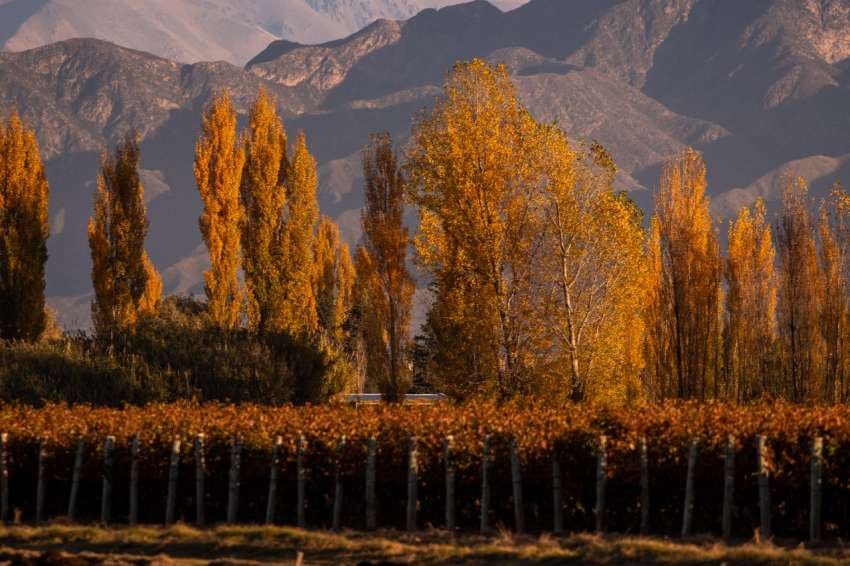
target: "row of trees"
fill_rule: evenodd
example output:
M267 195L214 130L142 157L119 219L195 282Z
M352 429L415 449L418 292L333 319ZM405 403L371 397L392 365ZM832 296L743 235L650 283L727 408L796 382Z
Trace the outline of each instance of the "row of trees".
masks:
M208 324L225 335L245 330L259 339L277 343L281 333L307 343L350 368L348 375L361 377L360 387L376 387L395 400L404 392L410 375L407 359L413 281L406 269L407 232L402 223L404 184L389 135L375 136L362 154L367 198L363 216L364 243L357 250L354 263L334 221L318 214L316 163L301 132L291 149L274 101L262 90L251 108L246 132L237 132L237 116L226 91L217 97L203 117L202 132L196 147L195 178L204 207L198 224L211 261L204 275ZM161 297L162 284L143 247L148 225L139 173L139 145L131 132L111 156L103 156L95 203L95 214L88 225L94 288L93 317L97 336L110 338L118 333L131 331L142 318L156 314ZM306 398L323 398L353 384L337 379L320 387L326 391Z
M218 96L203 117L203 130L196 147L195 178L204 205L199 226L211 260L205 279L207 325L226 337L238 333L276 344L281 336L298 337L350 367L362 386L397 400L409 386L414 370L430 385L457 398L534 396L621 401L636 397L747 400L769 395L799 401L847 402L850 390L850 197L837 185L813 215L805 182L790 182L773 227L762 202L743 208L728 228L728 253L721 255L719 230L709 210L705 164L697 151L687 149L664 165L652 217L645 230L643 213L627 195L614 191L616 164L601 145L572 143L558 127L536 121L518 101L506 70L477 60L456 65L448 77L443 98L417 119L402 164L387 133L373 136L363 153L364 193L363 238L352 259L336 225L318 211L316 164L301 133L291 147L274 101L261 91L251 110L246 130L241 133L227 92ZM101 338L129 331L160 310L162 284L145 251L146 219L137 140L131 135L103 159L89 232L93 263L94 323ZM0 279L4 338L33 340L43 331L43 266L45 258L47 188L34 137L14 116L0 134L3 238ZM410 338L414 285L406 257L410 243L433 300L415 346ZM412 239L404 225L405 204L415 208L420 227ZM356 385L336 380L333 391Z

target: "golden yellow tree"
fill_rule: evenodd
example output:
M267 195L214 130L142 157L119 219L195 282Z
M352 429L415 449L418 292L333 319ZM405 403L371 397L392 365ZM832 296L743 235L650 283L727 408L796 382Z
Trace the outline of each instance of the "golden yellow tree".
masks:
M363 333L367 355L378 358L368 360L367 365L371 370L370 378L386 401L399 402L410 385L410 326L412 314L412 300L415 287L406 265L409 234L403 223L405 180L398 164L390 134L384 133L372 136L371 143L363 151L363 165L366 203L362 215L363 238L364 244L361 253L368 255L368 259L360 262L369 269L360 268L357 275L362 278L359 287L370 290L363 296L367 302L360 305L360 319L367 330Z
M803 179L798 179L786 188L777 228L778 271L779 281L778 319L785 376L783 391L786 397L796 402L813 401L820 397L823 380L823 364L824 346L819 323L822 302L823 282L818 259L816 240L816 229L809 210L808 187Z
M94 215L88 222L88 235L92 261L92 280L94 291L92 307L93 320L97 334L108 338L113 332L125 329L135 324L140 315L153 314L159 301L162 287L161 280L145 251L144 242L148 229L143 187L139 175L140 150L135 133L129 133L117 147L114 156L103 153L94 206Z
M673 317L670 285L666 283L661 240L661 231L659 219L654 216L650 222L650 227L645 248L645 285L646 299L642 311L644 322L644 357L645 363L643 375L644 390L651 399L660 400L673 396L676 389L672 326L668 323Z
M821 331L824 342L825 353L824 364L824 379L822 399L828 402L847 402L850 383L850 230L850 197L840 184L835 184L821 206L819 221L819 230L821 243L820 260L823 277L823 285L821 319Z
M616 167L607 152L597 144L578 155L573 151L564 134L553 126L545 130L545 175L544 192L548 236L541 266L554 283L541 302L543 317L556 334L560 361L558 372L567 376L567 383L559 388L575 401L591 398L621 401L640 393L636 380L642 365L640 350L643 323L640 314L643 296L643 244L642 215L635 203L614 193L612 188Z
M245 163L242 175L241 197L245 215L242 232L242 261L250 322L262 333L280 328L283 309L283 291L286 227L284 214L286 204L285 175L288 168L287 157L287 139L283 125L275 110L275 103L262 88L250 112L248 132L245 142Z
M661 312L649 314L648 335L655 331L652 326L663 326L659 336L669 337L669 357L652 361L649 367L658 370L659 363L666 365L651 381L665 388L654 392L654 396L699 399L720 396L719 374L722 290L721 286L722 268L716 235L709 209L709 201L706 195L706 169L701 156L694 149L687 149L664 166L656 202L656 219L653 228L658 233L649 242L659 248L649 251L650 261L657 261L661 271L656 270L654 294Z
M519 103L505 67L492 67L480 60L456 64L446 82L443 98L416 124L407 163L412 199L419 209L421 226L416 245L420 261L432 277L436 305L429 316L431 333L449 332L432 338L434 346L457 351L435 351L435 359L446 358L446 363L434 365L440 383L495 380L495 390L502 399L528 391L532 387L535 359L527 348L536 323L529 316L530 279L543 235L540 200L532 197L539 186L539 173L534 166L539 160L538 125ZM456 364L469 356L477 356L477 362ZM451 303L453 307L447 312L443 307ZM472 374L469 365L479 365Z
M34 132L23 124L18 114L14 111L6 123L0 122L0 339L33 341L39 338L45 330L47 320L45 310L45 266L47 255L49 189Z
M315 293L313 287L314 259L314 232L319 214L316 194L318 183L315 158L309 152L305 135L302 131L298 135L292 151L290 166L287 175L287 199L285 233L285 254L282 268L283 284L283 300L282 327L291 332L314 332L318 326L318 317Z
M352 289L354 282L354 271L348 246L340 237L338 226L330 219L323 216L320 220L315 242L313 291L316 300L319 330L338 347L342 347L344 340L344 326L352 306Z
M774 265L775 253L770 225L767 221L764 202L759 198L752 211L747 207L741 208L736 219L729 224L726 269L726 279L728 288L726 338L726 396L730 401L743 402L765 395L779 394L775 387L776 313L777 290Z
M202 134L196 146L196 156L194 166L195 177L204 208L198 223L210 257L210 269L204 273L209 315L214 324L222 328L232 329L238 326L242 295L238 275L241 257L240 230L243 214L240 199L240 187L245 155L237 136L236 115L226 91L217 96L203 118Z

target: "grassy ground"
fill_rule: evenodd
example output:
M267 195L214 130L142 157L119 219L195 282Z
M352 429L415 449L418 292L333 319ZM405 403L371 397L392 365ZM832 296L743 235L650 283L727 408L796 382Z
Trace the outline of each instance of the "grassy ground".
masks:
M181 524L170 528L147 527L105 529L81 526L51 525L38 528L22 526L0 528L0 562L10 561L14 564L67 564L83 566L90 564L208 563L239 564L270 562L294 564L297 552L303 552L305 564L610 564L807 564L828 565L850 563L850 551L833 546L811 550L749 543L727 547L709 539L696 539L686 542L613 536L607 537L580 534L561 537L517 537L507 534L485 537L471 535L453 536L443 531L430 531L412 535L391 531L368 534L349 532L306 531L285 527L217 527L201 531Z

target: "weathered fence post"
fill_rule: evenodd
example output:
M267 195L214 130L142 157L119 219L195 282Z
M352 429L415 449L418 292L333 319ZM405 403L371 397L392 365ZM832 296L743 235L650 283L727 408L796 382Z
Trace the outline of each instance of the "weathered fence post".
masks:
M516 438L511 441L511 467L515 523L515 531L518 533L523 533L525 529L524 516L522 483L520 463Z
M607 474L607 460L606 449L607 439L605 435L599 436L597 458L596 481L596 504L595 508L596 522L596 532L600 533L604 532L605 504L605 498Z
M734 503L735 456L735 439L733 435L729 435L727 439L724 460L724 484L723 495L722 518L722 535L725 540L730 540L732 532L732 514Z
M202 432L195 436L194 443L195 473L195 521L197 526L203 527L205 523L205 436Z
M561 465L558 456L557 451L553 450L552 470L553 488L552 494L553 504L553 532L558 535L563 533L562 485L562 478Z
M302 529L306 527L305 506L305 476L304 463L305 439L303 435L299 435L297 443L296 465L297 481L297 508L296 512L297 520L297 526Z
M649 466L647 442L645 437L641 437L639 441L640 473L640 506L641 510L640 515L640 534L644 536L648 535L650 530L650 499L649 476Z
M3 432L0 436L0 522L4 523L8 522L9 508L9 487L8 482L9 478L8 469L8 433Z
M139 479L138 464L140 449L140 442L139 435L135 434L131 440L130 459L130 475L129 498L129 518L128 522L132 526L136 525L138 521L138 481Z
M480 511L480 529L482 533L489 531L489 514L490 490L488 474L489 462L490 435L486 435L483 442L482 459L482 481Z
M376 499L376 440L374 436L370 436L367 442L367 455L365 497L366 527L369 531L375 530L377 526Z
M72 473L72 479L68 505L67 518L72 523L76 518L76 513L79 488L84 452L85 443L84 439L80 438L77 444Z
M691 441L688 457L686 481L683 516L681 535L683 538L691 535L694 503L694 477L697 454L697 439Z
M453 436L449 435L444 440L445 485L445 511L446 529L450 531L454 530L456 526L455 491L455 472L454 463L452 458L453 442Z
M112 474L113 468L113 451L115 440L115 436L107 436L104 443L103 464L102 490L101 505L101 524L105 526L109 524L111 513Z
M275 438L272 448L272 453L270 475L267 500L266 517L265 521L268 526L274 524L275 518L277 495L277 490L280 462L280 452L283 441L282 436L278 435Z
M237 520L240 482L240 476L242 441L241 435L233 435L231 442L231 447L229 477L228 499L227 510L227 524L235 524Z
M417 528L418 483L418 441L416 437L412 437L410 441L408 464L407 501L406 528L408 532L414 532Z
M819 542L821 538L821 520L822 498L822 463L823 441L822 437L815 437L812 442L810 492L810 529L809 537L812 542Z
M343 496L343 487L341 469L343 452L346 444L346 437L342 436L336 447L335 482L332 522L332 529L336 531L340 530L341 526L341 520Z
M38 457L37 480L36 507L36 522L41 524L44 520L44 507L46 495L46 440L40 439L38 443Z
M177 491L177 485L179 468L181 441L179 437L174 437L170 454L170 461L168 477L168 482L166 503L165 524L170 525L174 523L175 519Z
M758 482L760 513L760 536L762 540L768 540L771 536L771 518L769 484L769 469L767 461L767 438L763 435L756 436L757 452Z

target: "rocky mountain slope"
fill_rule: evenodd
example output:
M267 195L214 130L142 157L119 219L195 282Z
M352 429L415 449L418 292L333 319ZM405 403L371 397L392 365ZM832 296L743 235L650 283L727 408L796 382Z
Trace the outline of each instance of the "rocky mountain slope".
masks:
M344 37L379 19L406 19L427 8L437 8L459 2L457 0L134 0L0 0L0 49L21 51L72 38L87 37L102 39L182 62L222 60L241 65L265 47L271 40L282 39L306 44L323 42ZM496 4L505 9L515 8L526 0L499 0Z
M521 98L538 118L559 123L575 140L597 139L609 148L620 166L617 183L648 208L662 160L690 144L705 154L715 211L723 218L762 195L775 206L785 178L800 173L812 179L817 194L838 178L850 179L850 0L535 0L507 13L481 1L422 12L407 20L381 20L344 39L313 46L278 40L259 50L244 68L225 63L185 64L97 40L71 40L28 51L0 54L0 109L16 105L37 128L53 189L48 291L70 325L86 324L89 264L84 225L90 211L99 152L132 127L143 135L142 157L151 221L149 248L170 292L198 292L205 258L196 224L200 206L192 176L193 149L202 110L218 89L229 88L243 113L261 84L276 94L289 131L304 130L320 165L320 202L323 212L336 217L349 241L357 241L360 205L359 152L371 131L388 130L403 144L415 113L433 102L447 70L457 60L480 56L509 67ZM320 0L305 0L315 7L341 5Z

